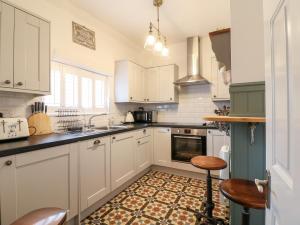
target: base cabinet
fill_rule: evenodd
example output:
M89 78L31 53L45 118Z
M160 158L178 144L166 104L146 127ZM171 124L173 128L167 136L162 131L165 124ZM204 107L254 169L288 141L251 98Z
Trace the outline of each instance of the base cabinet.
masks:
M80 203L81 207L81 211L89 207L101 199L110 192L110 137L105 137L103 138L92 139L86 141L80 142L80 192L81 199Z
M230 136L227 136L225 132L222 132L216 129L212 129L207 131L207 155L218 157L220 157L220 153L222 146L226 145L230 146Z
M67 145L18 155L5 158L0 160L1 200L1 225L8 225L18 218L33 210L46 207L58 207L69 210L68 215L68 220L78 214L78 178L77 174L78 162L77 151L72 149L74 145Z
M119 134L111 137L111 186L112 190L114 190L129 180L134 177L136 171L135 168L135 149L134 134L132 131L127 133Z
M145 136L147 137L143 137L136 140L136 173L142 172L144 170L151 166L152 162L152 149L153 147L152 136Z
M154 128L154 164L158 165L163 166L169 167L171 163L171 129L169 128Z

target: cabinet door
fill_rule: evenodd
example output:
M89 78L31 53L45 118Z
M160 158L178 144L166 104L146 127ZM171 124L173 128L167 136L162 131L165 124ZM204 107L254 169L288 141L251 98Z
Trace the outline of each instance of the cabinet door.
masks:
M158 90L159 96L159 101L162 102L171 102L175 101L175 87L173 83L174 82L174 78L175 70L174 65L167 65L169 66L165 66L159 67L159 79L158 83L159 91Z
M134 142L133 133L129 132L130 133L126 133L112 136L111 139L111 186L112 190L114 190L132 178L135 174L135 146Z
M154 163L158 165L165 166L170 166L171 160L171 129L169 128L155 128L154 131Z
M17 9L15 9L15 32L14 39L15 43L14 50L14 88L30 90L49 92L50 90L50 24L38 18Z
M80 182L81 190L80 188L81 204L81 212L101 199L110 192L110 137L105 138L101 138L85 141L80 143Z
M27 213L33 210L46 207L57 207L69 210L68 218L71 218L78 214L78 173L77 169L78 163L77 153L76 149L71 149L76 147L76 145L67 145L44 150L17 155L8 159L0 164L1 172L1 225L7 225Z
M219 157L219 154L221 149L223 145L229 145L230 147L230 137L225 134L225 132L222 132L218 130L213 130L213 129L207 131L207 154L211 156Z
M145 80L145 87L146 93L145 97L147 102L155 102L159 101L159 96L158 91L159 79L158 81L159 75L159 68L149 68L146 73Z
M219 70L218 63L215 57L211 57L211 70L212 88L212 96L213 100L228 100L230 99L229 88L229 84L227 85L224 83L222 75L219 74Z
M13 46L14 38L13 40L14 34L14 8L2 2L0 2L0 87L11 88L13 87Z
M146 136L148 137L141 138L136 140L136 163L137 173L141 172L142 171L150 166L152 162L151 152L152 146L152 137L150 136Z

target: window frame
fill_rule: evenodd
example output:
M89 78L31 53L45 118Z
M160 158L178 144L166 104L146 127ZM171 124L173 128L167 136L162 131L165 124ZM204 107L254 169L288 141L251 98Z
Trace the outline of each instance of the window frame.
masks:
M101 74L81 67L63 63L55 61L51 61L51 73L50 82L52 82L52 70L55 69L60 71L60 105L52 105L50 101L49 103L46 95L44 98L45 103L48 107L48 111L50 115L55 113L59 108L75 108L80 110L84 114L91 114L108 113L109 109L109 86L108 88L109 82L108 75ZM66 97L65 76L68 72L73 75L77 76L77 96L78 94L77 102L77 106L66 107L66 103L65 98ZM82 78L88 78L92 80L92 108L84 108L82 104L82 94L81 96L82 88ZM104 87L103 95L104 101L104 106L101 108L96 107L96 90L95 88L97 79L104 82L103 89ZM51 91L52 93L52 88Z

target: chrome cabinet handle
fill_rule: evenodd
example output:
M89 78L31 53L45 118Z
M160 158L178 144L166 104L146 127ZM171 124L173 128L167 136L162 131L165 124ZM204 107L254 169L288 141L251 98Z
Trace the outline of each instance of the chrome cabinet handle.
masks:
M17 82L16 85L19 86L23 86L23 83L21 82Z
M11 84L11 81L10 80L6 80L5 79L4 84L8 84L7 85Z
M10 160L9 160L5 162L6 167L7 166L11 166L12 165L12 161Z

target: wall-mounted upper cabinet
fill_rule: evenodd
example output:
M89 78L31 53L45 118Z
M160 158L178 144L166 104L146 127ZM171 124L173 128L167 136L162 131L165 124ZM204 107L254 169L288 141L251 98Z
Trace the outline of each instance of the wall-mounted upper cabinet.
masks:
M8 88L12 88L13 86L13 57L14 35L14 8L11 6L0 1L0 57L0 87Z
M177 87L173 84L178 78L178 66L173 64L171 65L161 66L147 69L145 81L146 98L147 97L146 101L149 102L178 103L178 94Z
M230 83L228 82L226 85L225 79L226 79L219 71L218 60L217 62L216 57L211 57L211 79L212 87L211 85L212 99L214 101L228 101L230 100L229 87Z
M0 31L1 35L0 48L0 61L1 65L0 74L0 91L20 92L38 94L50 94L50 23L40 18L0 1L1 14L0 19L1 26Z
M144 93L144 80L145 68L142 67L132 62L125 60L127 61L120 61L116 62L115 69L115 94L116 102L140 102L144 101L145 98Z
M120 103L123 102L151 103L159 102L170 103L174 103L178 102L178 95L177 90L173 83L178 77L178 66L174 65L169 65L157 67L149 68L147 69L127 60L116 62L115 75L115 101Z

